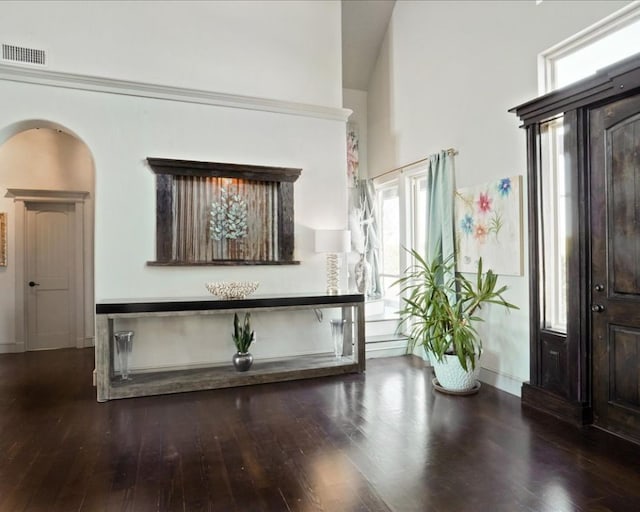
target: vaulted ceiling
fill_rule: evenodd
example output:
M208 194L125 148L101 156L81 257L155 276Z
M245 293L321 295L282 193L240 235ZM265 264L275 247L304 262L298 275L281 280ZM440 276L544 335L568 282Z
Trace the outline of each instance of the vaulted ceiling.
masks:
M367 90L370 77L374 67L396 0L342 0L342 56L343 88Z

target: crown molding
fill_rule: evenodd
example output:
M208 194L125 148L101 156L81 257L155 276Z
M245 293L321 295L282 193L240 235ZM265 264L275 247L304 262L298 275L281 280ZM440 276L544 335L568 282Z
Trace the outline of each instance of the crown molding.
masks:
M339 121L346 121L352 112L348 109L293 102L264 98L153 84L70 73L0 64L0 80L79 90L182 102L276 113Z
M8 188L5 197L12 198L16 201L20 201L25 202L29 201L52 202L83 202L90 197L90 193L86 191L58 190L24 189L12 188Z

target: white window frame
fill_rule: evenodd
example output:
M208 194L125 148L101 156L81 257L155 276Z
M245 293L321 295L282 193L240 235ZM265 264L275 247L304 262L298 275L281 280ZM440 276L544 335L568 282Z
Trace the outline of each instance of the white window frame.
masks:
M394 172L373 179L376 195L376 200L379 200L379 192L387 188L393 187L397 187L400 207L399 218L399 229L400 237L399 260L401 274L410 264L410 256L402 247L410 248L415 246L415 228L413 220L415 216L415 205L416 181L421 178L426 177L426 171L428 162L424 161L400 169ZM425 248L421 248L419 252L424 253ZM379 204L377 210L381 212ZM382 254L380 258L385 258Z
M540 95L556 90L555 65L556 61L624 27L640 19L640 1L636 0L628 5L607 17L539 54L538 59L538 87Z
M567 242L559 236L559 226L553 222L561 217L559 196L554 192L551 197L546 201L544 207L546 214L545 222L541 224L544 233L548 236L545 241L544 250L548 257L540 255L541 261L547 261L552 262L555 272L545 272L544 279L540 284L545 304L541 305L544 315L543 329L560 333L566 333L568 316L568 295L566 277L567 262L564 263L565 275L561 274L563 250L561 252L561 245ZM556 171L541 180L540 191L544 195L546 179L550 179L548 186L552 191L557 192L559 188L559 177L564 177L564 165L562 160L564 156L564 149L558 148L558 143L563 140L564 134L561 119L549 123L547 134L542 135L547 138L550 151L546 155L548 159L548 168ZM565 224L566 228L565 237L570 237L569 226ZM545 293L549 290L555 290L559 294ZM565 300L560 299L562 292Z
M384 191L391 189L397 189L399 206L399 216L400 244L402 247L402 235L403 231L402 227L405 221L404 216L403 200L401 182L397 175L392 176L385 176L385 180L377 182L374 179L374 185L376 196L377 210L381 216L383 211L381 201L381 196ZM390 278L398 278L399 276L388 274L383 271L384 263L383 243L380 246L380 277L383 283L385 277ZM405 266L403 251L399 247L399 265L400 273ZM383 284L382 289L383 294L382 298L386 303L392 299L386 295L386 289ZM382 216L377 224L380 230L380 236L382 236L383 222Z

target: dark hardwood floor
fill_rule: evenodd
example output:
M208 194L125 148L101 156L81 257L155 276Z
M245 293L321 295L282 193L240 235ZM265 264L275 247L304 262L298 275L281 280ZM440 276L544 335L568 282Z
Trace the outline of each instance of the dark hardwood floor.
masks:
M366 374L221 390L97 403L91 381L93 350L0 355L0 511L90 511L336 511L640 511L640 448L594 429L578 430L532 411L521 410L519 399L485 385L474 397L450 397L432 391L430 371L418 359L409 357L369 360Z

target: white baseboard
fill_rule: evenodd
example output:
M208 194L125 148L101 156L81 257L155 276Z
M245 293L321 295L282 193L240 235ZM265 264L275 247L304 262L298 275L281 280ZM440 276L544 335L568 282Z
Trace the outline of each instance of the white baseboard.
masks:
M365 349L365 355L366 359L378 358L391 357L402 356L406 355L406 343L404 347L371 347L367 346Z
M521 389L523 381L509 375L499 373L493 370L482 367L480 369L479 380L498 389L519 397L521 396ZM417 353L414 355L422 356L426 363L430 367L430 363L427 357L422 354Z
M491 385L501 390L519 397L521 396L521 388L523 383L524 382L512 376L499 373L489 369L481 368L480 373L479 380L484 383Z
M0 344L0 354L13 353L19 353L24 352L24 343L12 343Z

